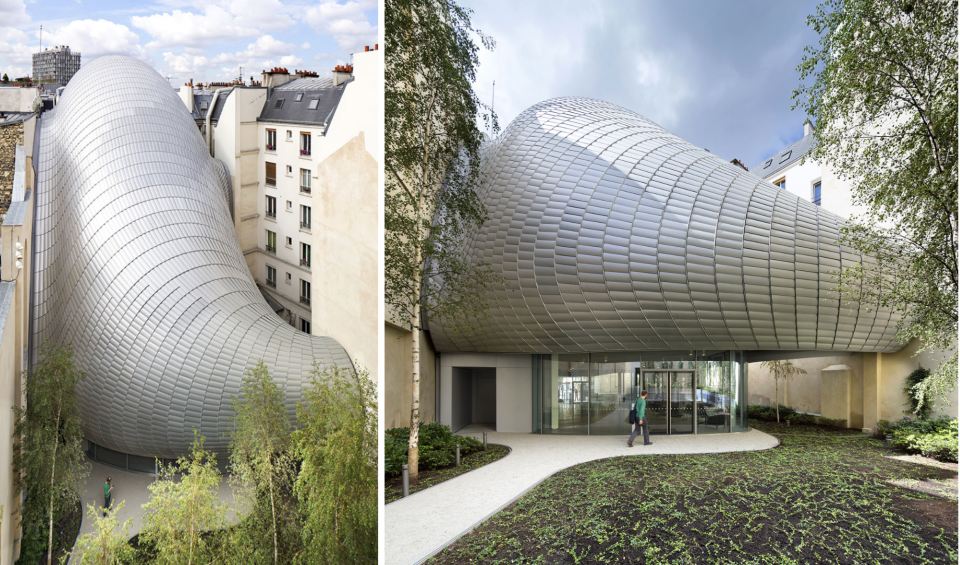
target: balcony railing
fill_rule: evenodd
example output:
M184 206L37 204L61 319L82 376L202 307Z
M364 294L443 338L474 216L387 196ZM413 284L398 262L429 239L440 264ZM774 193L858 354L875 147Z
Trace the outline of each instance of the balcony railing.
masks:
M276 186L276 179L267 177L265 180L265 184L268 186Z
M276 219L276 213L275 209L274 211L267 210L265 215L267 216L265 217L272 219Z
M303 156L309 156L311 155L311 151L307 149L301 149L300 151L300 155Z
M303 229L309 230L310 228L311 227L309 222L303 221L301 219L300 226Z
M310 265L310 260L306 258L301 258L300 261L300 265L302 266L309 267Z
M306 305L310 305L310 297L300 296L300 302Z
M266 252L274 254L276 253L276 247L274 246L267 245L266 248Z
M267 285L271 287L276 287L276 281L274 280L267 279L266 282Z
M266 144L266 150L273 151L275 150L275 145L273 144Z
M305 194L310 194L311 192L311 187L302 185L300 187L300 193Z

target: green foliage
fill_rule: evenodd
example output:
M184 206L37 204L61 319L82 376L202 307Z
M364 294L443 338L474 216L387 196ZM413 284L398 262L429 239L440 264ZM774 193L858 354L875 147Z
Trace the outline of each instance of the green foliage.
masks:
M762 362L761 366L767 368L773 377L775 382L775 400L779 403L779 382L790 378L799 374L806 374L805 370L799 367L794 366L792 362L788 360L775 360ZM778 404L777 413L777 422L779 422L781 415Z
M469 436L460 436L452 434L449 427L440 423L421 424L419 428L420 439L419 456L421 468L433 470L455 464L456 445L460 443L462 457L482 449L482 441ZM407 450L406 439L409 435L409 428L393 428L385 431L385 472L387 476L395 476L401 474L401 466L407 462Z
M356 372L333 367L321 371L315 366L308 384L304 387L302 404L298 405L298 421L302 429L294 434L295 451L303 463L294 487L302 520L302 537L305 550L300 557L303 564L337 563L342 564L375 562L377 558L378 479L377 472L378 442L376 387L365 370L358 368Z
M268 562L278 563L280 559L284 511L287 505L283 495L290 493L294 472L290 438L291 427L288 413L284 405L284 393L273 380L266 366L261 359L256 366L247 370L241 385L241 398L233 397L234 414L230 448L231 481L242 498L252 510L240 523L233 535L237 544L243 545L238 538L245 536L251 540L249 563Z
M124 506L125 502L121 501L106 512L106 517L101 514L102 509L93 504L87 506L89 519L93 522L93 533L85 534L77 540L77 544L71 555L71 563L75 565L121 565L133 563L135 556L135 551L128 543L128 530L132 523L132 518L120 525L117 515Z
M905 380L905 384L903 391L908 397L908 401L906 405L908 408L905 413L913 414L922 419L929 418L932 408L929 402L923 402L914 394L916 387L926 380L930 376L930 372L926 369L921 367L908 375Z
M71 346L55 346L44 342L39 353L39 361L31 372L26 375L26 409L18 405L14 406L14 438L13 461L15 491L25 489L27 495L18 508L23 534L21 545L21 561L36 563L44 552L51 559L50 539L53 534L53 526L74 502L84 480L89 473L89 465L85 460L81 442L83 436L75 387L86 376L74 364Z
M479 101L472 89L479 57L473 39L475 32L485 47L492 49L495 42L471 28L469 11L448 0L387 0L385 4L385 184L384 199L385 221L385 302L392 306L390 314L400 326L419 328L420 316L455 321L462 331L469 331L469 318L483 317L487 309L487 290L503 280L487 264L468 264L459 254L462 237L473 227L483 224L488 214L476 193L480 178L480 147L483 137L477 122L478 114L497 131L496 116Z
M802 413L796 413L789 416L788 417L790 421L791 425L817 425L817 418L813 415Z
M836 428L847 428L847 419L833 419L820 416L817 420L818 425L825 427Z
M788 418L793 419L796 412L792 407L781 405L774 407L763 405L748 405L748 418L751 418L766 421L777 421L777 415L778 409L781 418Z
M957 0L931 0L916 3L897 0L827 0L806 20L820 35L819 47L808 47L800 66L801 84L793 94L794 103L816 119L815 148L809 156L821 163L830 163L839 178L852 181L854 203L868 208L866 214L853 218L843 229L843 241L862 255L851 254L851 265L838 273L840 299L900 314L897 336L902 341L918 338L922 349L936 349L950 353L930 375L911 390L920 407L936 396L946 401L957 383L958 359L956 351L958 282L958 184L957 168L958 130Z
M2 77L2 82L7 83L9 82L9 79L7 74L5 72Z
M874 433L874 437L878 439L885 439L885 437L891 433L890 431L891 423L887 420L879 420L875 429Z
M219 499L218 489L221 476L212 454L203 449L203 437L196 432L189 456L181 457L175 464L162 467L158 480L150 484L151 500L143 506L145 511L140 534L141 542L156 549L155 565L176 565L214 562L222 557L215 552L220 546L221 531L225 525L226 505Z
M925 420L913 418L905 418L892 426L893 438L893 445L910 453L918 453L941 461L958 462L958 420L943 418Z

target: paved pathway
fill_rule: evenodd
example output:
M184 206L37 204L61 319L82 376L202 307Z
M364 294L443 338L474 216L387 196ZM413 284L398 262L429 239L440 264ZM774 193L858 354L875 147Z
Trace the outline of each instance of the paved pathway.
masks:
M385 506L386 537L385 544L386 563L390 565L408 565L418 563L480 523L545 478L564 468L590 460L627 455L710 453L763 450L778 445L777 438L756 430L737 433L664 436L651 436L653 446L643 446L641 436L633 448L627 448L625 436L578 436L544 435L488 432L488 442L510 446L514 451L500 460ZM469 428L460 435L479 435Z

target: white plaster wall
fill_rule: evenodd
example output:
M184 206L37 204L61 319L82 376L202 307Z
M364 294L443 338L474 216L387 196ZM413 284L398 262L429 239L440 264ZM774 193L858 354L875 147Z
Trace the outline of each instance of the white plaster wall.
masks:
M466 353L442 353L441 358L440 380L441 398L441 408L440 421L448 426L452 425L452 368L457 367L485 367L496 368L497 388L497 432L532 433L532 357L528 355Z
M39 94L39 87L0 87L0 111L9 112L27 112L32 111L32 103Z

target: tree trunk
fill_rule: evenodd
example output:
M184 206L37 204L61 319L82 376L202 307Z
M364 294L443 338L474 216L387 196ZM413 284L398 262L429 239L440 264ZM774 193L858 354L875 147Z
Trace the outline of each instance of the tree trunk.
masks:
M277 523L275 507L274 494L273 479L272 472L270 472L270 487L271 507L273 523L274 558L275 565L278 563L278 554L277 531Z
M418 453L420 410L419 388L420 382L420 334L418 323L415 323L413 328L412 343L412 368L413 372L412 387L412 403L409 440L408 445L408 466L410 484L418 484ZM419 303L414 308L414 320L418 322L420 311Z
M49 527L48 548L47 565L52 565L53 522L54 518L54 490L55 480L56 458L59 442L59 425L62 403L58 404L57 418L55 423L54 442L54 449L51 470L51 487L49 513Z
M777 423L779 424L780 420L779 419L779 375L775 370L774 374L775 382L775 403L776 407Z

